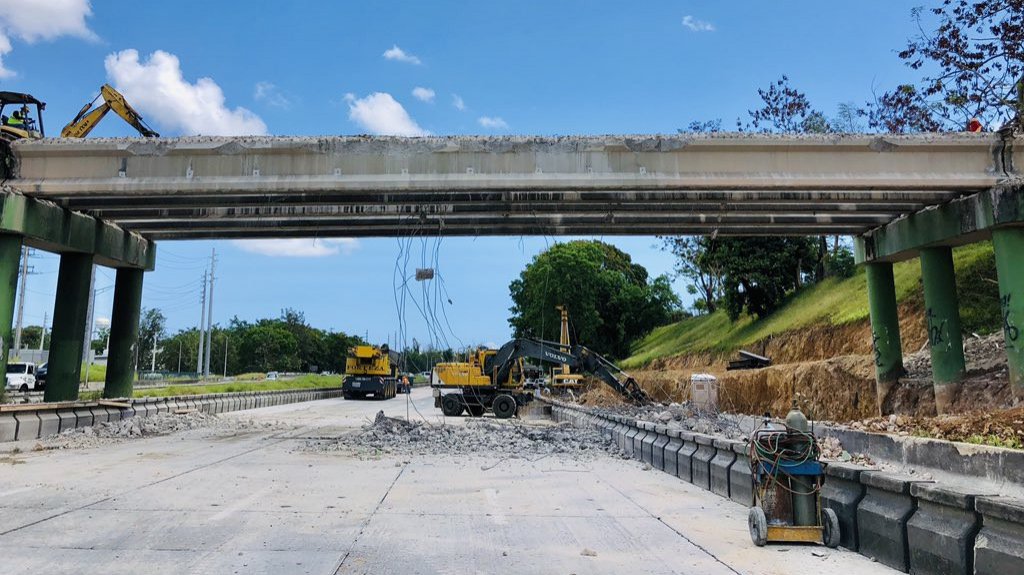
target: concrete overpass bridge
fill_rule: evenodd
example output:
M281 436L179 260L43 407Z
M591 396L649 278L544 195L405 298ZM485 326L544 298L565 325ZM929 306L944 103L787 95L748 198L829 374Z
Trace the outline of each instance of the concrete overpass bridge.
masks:
M847 135L784 136L741 134L680 135L666 136L392 138L388 137L115 139L22 141L13 145L0 219L0 336L9 341L20 246L24 243L61 254L47 400L76 397L89 276L93 262L117 268L106 395L113 398L130 392L143 272L154 268L157 239L447 235L845 235L855 237L858 261L866 264L880 403L903 370L891 263L921 257L938 404L942 410L965 375L951 247L992 237L995 245L1014 393L1024 400L1024 340L1012 337L1024 323L1024 186L1018 176L1024 161L1024 141L999 134Z

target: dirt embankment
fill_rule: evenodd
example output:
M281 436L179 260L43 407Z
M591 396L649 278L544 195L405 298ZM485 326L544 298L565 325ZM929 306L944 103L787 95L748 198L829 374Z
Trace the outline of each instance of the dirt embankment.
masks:
M709 373L719 378L719 405L722 410L752 414L785 414L795 396L811 417L835 421L854 421L876 416L878 412L869 321L864 320L839 326L822 325L776 335L757 342L746 349L773 359L773 366L757 370L727 371L725 367L732 354L706 352L662 358L633 374L644 389L657 401L680 402L690 399L689 378L692 373ZM908 374L886 399L886 412L922 417L935 414L934 394L931 385L931 369L923 311L920 301L911 300L900 305L901 336ZM967 334L965 341L968 373L963 392L954 404L954 410L959 411L1009 407L1012 403L1001 337L997 335L979 339Z

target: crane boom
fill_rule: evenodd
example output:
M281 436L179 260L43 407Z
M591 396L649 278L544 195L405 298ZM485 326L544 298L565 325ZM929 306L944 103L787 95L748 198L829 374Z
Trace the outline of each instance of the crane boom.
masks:
M142 116L129 105L124 96L107 83L101 87L99 96L82 107L78 114L61 130L61 137L70 138L85 138L105 116L112 110L145 137L159 137L158 133L150 128L143 120ZM94 107L96 100L103 98L103 103Z

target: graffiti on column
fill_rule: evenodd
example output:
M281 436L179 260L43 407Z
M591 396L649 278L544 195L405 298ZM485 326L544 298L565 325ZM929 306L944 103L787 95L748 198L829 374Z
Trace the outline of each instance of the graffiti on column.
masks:
M946 322L945 318L939 322L932 308L929 307L926 311L927 324L928 328L928 337L930 346L934 347L944 343L943 334L945 330Z
M1008 293L1001 296L1000 301L1005 339L1006 346L1012 348L1020 336L1020 330L1013 322L1011 318L1011 313L1010 306L1012 294Z
M876 332L872 332L872 347L874 356L874 360L876 368L880 368L883 364L881 351L877 343L882 339Z

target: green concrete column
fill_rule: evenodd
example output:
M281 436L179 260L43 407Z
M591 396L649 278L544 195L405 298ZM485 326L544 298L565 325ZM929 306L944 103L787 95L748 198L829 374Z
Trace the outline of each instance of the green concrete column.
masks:
M144 271L140 269L119 268L116 275L109 341L109 352L103 396L107 398L131 397L133 387L135 360L142 296Z
M952 251L951 247L922 248L920 256L925 303L925 310L935 393L936 409L939 414L947 413L952 402L959 393L966 371Z
M77 400L78 396L86 324L93 254L69 253L61 254L57 286L57 294L54 311L47 379L44 395L45 402Z
M8 358L8 352L12 342L12 327L17 289L22 243L21 236L9 234L0 234L0 374L5 374Z
M865 264L874 357L876 372L876 393L879 413L883 414L883 405L891 389L904 373L898 312L892 263L881 262Z
M1007 352L1011 389L1015 399L1024 401L1024 228L1001 228L993 230L992 240L994 245L1004 331L1005 347Z

